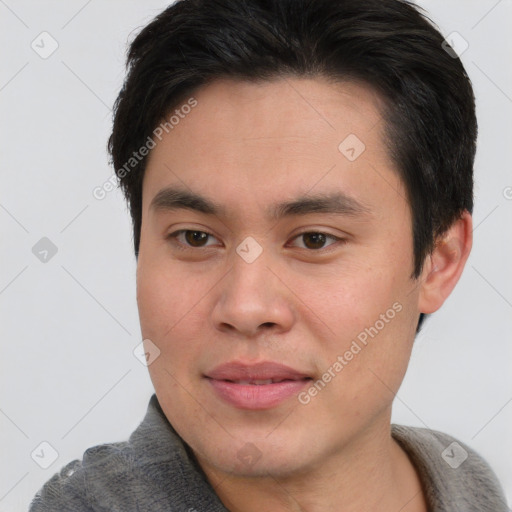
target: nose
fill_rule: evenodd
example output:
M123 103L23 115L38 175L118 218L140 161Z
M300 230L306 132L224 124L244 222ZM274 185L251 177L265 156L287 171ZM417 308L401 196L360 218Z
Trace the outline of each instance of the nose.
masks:
M212 311L212 319L216 328L224 332L237 333L246 337L254 337L263 332L270 332L276 334L288 331L294 323L295 315L291 300L291 292L286 286L276 270L269 268L269 260L264 256L265 252L255 261L248 263L238 255L234 256L234 263L232 269L221 283L221 288Z

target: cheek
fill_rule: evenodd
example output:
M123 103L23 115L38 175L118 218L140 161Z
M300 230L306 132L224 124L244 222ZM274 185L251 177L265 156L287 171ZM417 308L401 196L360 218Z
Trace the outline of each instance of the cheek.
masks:
M378 314L368 321L352 326L353 335L332 339L322 380L332 380L322 391L318 393L317 413L327 415L334 424L342 418L348 428L364 423L390 407L405 375L412 346L410 319L407 312L403 309L383 326ZM331 377L328 373L336 375Z
M324 321L330 332L330 337L336 340L345 340L357 335L359 331L373 324L378 319L380 314L386 312L399 297L400 286L393 280L394 273L393 269L368 262L343 262L343 265L335 266L328 273L304 274L296 275L289 279L294 283L294 292L307 307L306 317L316 316Z
M175 321L176 307L178 302L177 298L177 294L173 293L172 284L165 276L156 271L157 267L149 268L139 266L137 272L137 301L142 332L143 336L152 339L160 338L165 331L172 328Z
M392 399L398 390L406 371L412 349L416 324L415 312L407 296L396 293L394 297L389 297L370 313L365 316L364 323L358 325L356 331L351 338L347 347L348 355L353 360L347 365L345 377L350 381L357 382L357 392L371 401L373 396L377 401L387 401ZM358 352L353 357L349 352Z
M159 265L153 260L151 265L145 265L142 259L137 270L137 299L142 336L152 341L160 349L160 357L149 368L150 372L155 374L166 369L178 377L188 368L194 367L190 363L200 354L205 326L208 316L206 309L208 305L207 294L211 286L205 276L188 275L177 265Z
M139 257L137 272L137 302L143 335L150 334L160 337L178 326L181 320L194 309L194 305L198 302L201 291L200 279L188 276L173 262L163 261L156 255L144 255Z
M353 400L376 393L379 401L389 392L379 378L396 391L403 377L409 359L415 327L414 297L409 296L410 284L397 265L377 262L365 265L361 262L346 267L330 276L323 276L320 282L316 281L317 287L311 286L312 282L296 279L295 283L302 283L298 294L308 298L304 301L308 307L307 317L314 321L317 317L323 320L328 329L323 329L326 335L320 348L323 366L327 369L333 366L339 356L347 355L342 371L331 370L339 376L333 388L344 387L343 397L349 392Z

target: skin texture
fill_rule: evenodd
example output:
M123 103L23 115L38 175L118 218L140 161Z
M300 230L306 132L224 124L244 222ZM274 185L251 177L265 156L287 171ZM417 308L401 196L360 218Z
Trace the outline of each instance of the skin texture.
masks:
M420 312L431 313L441 306L460 276L471 247L471 216L466 212L439 241L418 279L412 279L413 259L411 216L407 196L384 146L379 98L371 89L356 83L331 83L323 79L284 78L257 84L221 79L193 93L198 104L150 153L143 185L143 216L137 272L137 296L143 337L152 341L162 352L148 368L159 402L172 425L192 450L220 498L231 511L274 510L341 510L418 511L427 509L418 477L408 458L390 436L391 405L407 368ZM335 376L305 405L295 395L269 410L238 409L219 398L204 375L220 364L234 360L249 363L273 360L305 373L317 381L330 367ZM352 215L320 212L269 219L266 212L272 204L339 191L364 205L364 212ZM170 186L199 194L225 208L215 216L188 209L155 209L150 204L159 191ZM375 325L383 313L389 321L338 373L331 368L362 331ZM351 162L337 147L352 133L366 146L360 156ZM263 250L253 263L247 263L235 250L250 235ZM180 229L210 233L204 246L187 246L186 236L167 237ZM314 249L302 232L327 233L324 247ZM386 312L394 306L400 309L390 320Z

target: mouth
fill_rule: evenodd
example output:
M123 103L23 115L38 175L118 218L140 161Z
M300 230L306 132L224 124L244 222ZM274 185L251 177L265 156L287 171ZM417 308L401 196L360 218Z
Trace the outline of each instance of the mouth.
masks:
M295 382L301 380L312 380L308 376L303 379L281 379L277 378L265 379L238 380L220 379L222 380L240 385L255 385L257 386L273 384L284 382Z
M275 362L263 362L248 364L237 361L234 361L222 364L209 371L205 376L212 379L218 380L222 380L239 383L262 385L280 382L287 380L297 381L307 378L312 378L307 373L297 370L289 366Z
M223 402L240 409L258 410L274 408L298 393L311 381L312 377L301 371L296 370L288 366L272 362L264 362L250 365L238 362L231 362L219 366L204 375L215 394Z

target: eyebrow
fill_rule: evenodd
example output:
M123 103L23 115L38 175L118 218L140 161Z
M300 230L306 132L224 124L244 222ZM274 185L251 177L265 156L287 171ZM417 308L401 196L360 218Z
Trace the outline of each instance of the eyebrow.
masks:
M278 220L284 217L296 215L304 215L316 213L334 214L354 217L359 216L370 216L371 210L355 199L341 192L334 192L327 194L307 195L301 196L291 201L282 203L272 206L269 210L269 217L274 220Z
M352 197L340 192L333 192L313 195L307 194L286 202L271 205L267 211L267 215L270 220L276 221L285 217L318 213L334 214L354 217L371 215L370 209ZM179 188L167 187L159 191L151 201L150 208L156 211L171 211L181 209L187 209L214 216L226 217L226 209L221 205L197 193Z
M170 211L180 209L187 209L197 211L206 214L219 216L226 214L224 207L196 193L178 188L167 187L160 190L154 197L150 205L150 209L157 211Z

